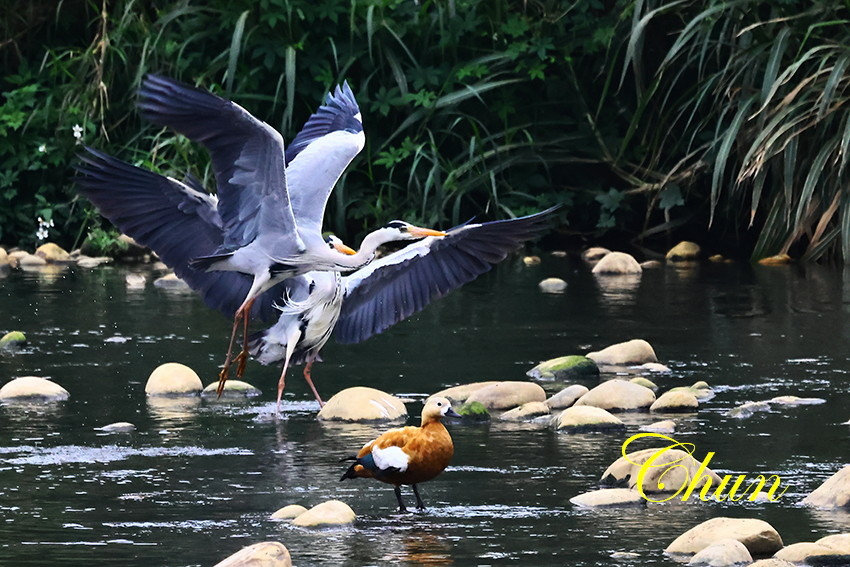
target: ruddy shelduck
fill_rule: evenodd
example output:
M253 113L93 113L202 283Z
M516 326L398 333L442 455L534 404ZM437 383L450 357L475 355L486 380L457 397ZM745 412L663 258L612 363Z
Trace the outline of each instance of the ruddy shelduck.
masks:
M350 478L372 478L393 485L401 513L407 511L402 500L400 485L411 485L417 501L417 509L424 511L425 507L418 492L417 484L433 479L447 467L454 453L453 441L442 421L445 416L460 417L452 408L449 399L442 397L433 397L426 402L422 410L420 427L410 426L390 430L364 445L357 455L341 459L355 461L342 476L341 481Z

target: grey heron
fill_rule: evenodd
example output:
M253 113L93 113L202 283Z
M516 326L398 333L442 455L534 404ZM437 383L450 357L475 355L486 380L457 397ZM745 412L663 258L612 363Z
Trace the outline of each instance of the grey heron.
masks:
M557 206L529 216L481 223L468 222L446 231L444 236L429 236L374 261L348 275L325 271L313 271L288 279L260 295L253 309L256 316L266 322L278 316L272 327L251 336L249 349L262 364L283 363L277 398L279 404L285 384L287 365L305 362L304 377L320 405L324 404L311 379L311 366L332 334L340 343L359 343L420 311L430 303L492 268L520 245L544 233ZM178 276L185 279L208 306L232 317L251 281L234 272L199 272L188 267L192 259L218 247L224 238L224 229L215 201L196 180L189 178L184 183L128 164L93 149L83 156L77 183L82 194L92 201L104 216L139 241L153 248ZM395 230L407 223L393 221L378 231Z
M370 262L378 246L393 240L420 238L438 233L407 224L390 225L367 236L357 253L344 254L340 246L328 246L322 235L323 216L330 193L344 170L364 146L365 140L359 107L347 83L336 87L287 148L280 133L235 103L206 91L166 77L148 75L140 87L138 105L143 117L155 124L168 127L203 145L209 151L215 176L222 239L216 248L191 258L190 267L205 271L236 271L253 277L252 284L236 311L228 351L220 376L219 394L229 373L233 345L241 319L245 339L252 305L259 295L285 279L314 270L346 271L358 268ZM237 376L242 377L247 359L246 340L238 356Z

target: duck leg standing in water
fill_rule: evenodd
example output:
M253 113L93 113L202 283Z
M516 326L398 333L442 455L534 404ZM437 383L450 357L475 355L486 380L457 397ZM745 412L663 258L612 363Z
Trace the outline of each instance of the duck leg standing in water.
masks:
M410 426L390 430L368 443L355 455L341 460L354 462L342 476L341 481L350 478L371 478L393 485L400 512L407 512L401 496L400 485L412 485L417 504L417 509L424 511L425 507L419 494L417 484L433 479L447 467L454 453L453 443L448 431L442 423L444 416L460 417L452 408L449 400L442 397L434 397L427 401L422 411L420 427Z

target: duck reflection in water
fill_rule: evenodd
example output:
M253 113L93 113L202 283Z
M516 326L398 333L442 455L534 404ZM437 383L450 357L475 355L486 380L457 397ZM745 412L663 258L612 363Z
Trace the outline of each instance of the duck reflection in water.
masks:
M342 461L355 461L342 476L341 481L350 478L371 478L393 485L401 513L407 511L401 496L400 485L411 485L417 502L417 509L424 510L425 506L418 492L417 484L433 479L447 467L454 453L453 443L448 431L442 423L444 416L461 417L452 409L449 399L442 397L433 397L428 400L422 410L420 427L410 426L390 430L364 445L357 455L342 459Z

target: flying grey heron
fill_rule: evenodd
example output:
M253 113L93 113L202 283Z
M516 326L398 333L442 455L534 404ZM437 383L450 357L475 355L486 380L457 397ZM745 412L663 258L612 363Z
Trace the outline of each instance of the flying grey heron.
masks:
M227 354L220 376L219 395L229 372L234 341L241 320L243 329L243 347L238 357L237 376L242 377L247 359L246 340L251 307L258 296L285 279L314 270L344 271L359 268L371 261L378 246L393 240L421 238L439 233L404 223L385 227L368 235L356 253L351 249L327 245L322 235L322 223L327 200L340 175L363 147L365 140L359 107L347 82L328 95L322 105L287 148L279 133L234 102L166 77L148 75L141 85L138 105L143 117L155 124L168 127L203 145L209 151L215 176L218 199L217 211L221 221L222 239L215 249L193 257L189 266L202 271L235 271L252 276L253 282L236 312Z
M274 326L253 335L249 342L252 353L263 364L283 363L277 398L280 403L288 364L305 363L304 377L320 405L324 404L311 379L311 366L332 334L340 343L358 343L378 334L490 269L523 243L544 233L557 206L529 216L482 223L469 222L446 231L445 236L430 236L374 261L348 275L324 271L314 271L290 278L262 294L254 306L255 315L265 321L278 317ZM231 272L199 272L188 267L192 259L220 246L225 234L215 201L196 180L189 178L184 183L128 164L91 149L83 156L77 183L82 194L92 201L104 216L128 234L155 250L169 266L195 290L207 305L232 317L250 283L244 276ZM392 221L386 228L406 224L399 221Z

